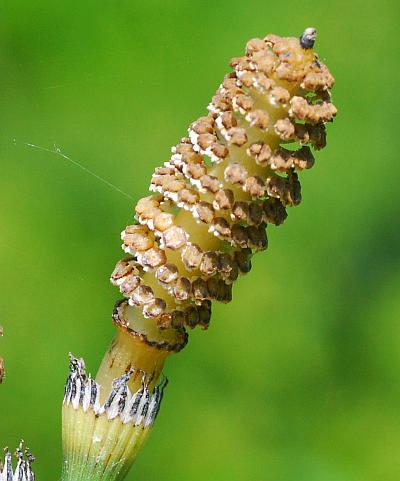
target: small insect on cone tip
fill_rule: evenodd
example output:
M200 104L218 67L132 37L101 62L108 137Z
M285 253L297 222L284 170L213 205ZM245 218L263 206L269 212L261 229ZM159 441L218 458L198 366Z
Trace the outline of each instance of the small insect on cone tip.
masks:
M313 27L309 27L304 30L304 31L300 37L300 43L301 47L305 49L309 49L313 48L316 38L317 34L317 30Z

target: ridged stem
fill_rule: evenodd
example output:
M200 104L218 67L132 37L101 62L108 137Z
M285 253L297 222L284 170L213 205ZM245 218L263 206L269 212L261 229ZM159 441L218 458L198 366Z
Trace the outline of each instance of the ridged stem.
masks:
M96 376L96 382L103 387L103 393L100 399L101 403L105 401L105 397L111 388L113 380L134 367L136 373L131 378L128 385L132 392L139 389L141 381L141 372L145 372L151 380L149 387L153 388L159 377L169 352L152 347L132 336L122 329L118 329L117 333L102 361Z

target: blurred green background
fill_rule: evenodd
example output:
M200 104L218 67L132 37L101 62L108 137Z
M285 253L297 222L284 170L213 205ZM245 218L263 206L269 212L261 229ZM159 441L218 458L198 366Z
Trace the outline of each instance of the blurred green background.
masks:
M267 34L298 35L307 25L319 28L317 50L337 78L333 96L340 111L337 120L328 128L328 147L317 155L316 166L302 175L303 204L290 212L285 226L269 229L270 249L255 259L252 273L238 282L231 305L216 307L209 332L194 332L185 351L170 358L165 371L171 381L155 431L127 479L170 481L347 481L398 480L400 476L400 245L398 186L400 180L397 123L399 108L399 3L395 1L201 1L98 1L2 0L0 34L0 258L1 272L0 321L6 334L0 341L0 352L6 360L7 376L0 388L0 445L15 446L22 436L37 456L36 470L38 481L58 480L61 461L60 408L69 350L85 357L90 371L95 372L114 331L109 318L119 292L108 284L108 276L121 253L119 234L132 215L132 201L56 155L25 146L27 142L54 150L54 146L136 198L145 194L153 168L168 159L170 148L186 131L189 122L202 114L228 67L229 58L242 53L247 39Z

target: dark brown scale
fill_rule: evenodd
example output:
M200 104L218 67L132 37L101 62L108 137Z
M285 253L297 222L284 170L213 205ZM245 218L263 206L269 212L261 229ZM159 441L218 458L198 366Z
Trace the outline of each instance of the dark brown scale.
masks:
M285 172L291 169L296 169L301 170L308 169L312 167L314 163L314 157L312 154L311 150L308 146L304 146L296 151L288 150L282 147L276 150L269 160L268 163L271 168L272 169L279 172Z
M208 277L214 275L218 270L218 255L216 252L212 251L207 251L209 252L205 252L203 256L199 267L202 274Z
M217 300L218 298L218 292L219 280L217 279L218 278L212 277L207 280L207 286L208 294L211 300Z
M199 320L199 324L203 329L207 329L208 328L211 317L211 302L209 301L204 301L198 308Z
M248 273L251 269L251 260L252 254L251 249L247 248L244 248L243 250L235 252L235 259L239 268L239 270L243 273Z
M180 301L183 301L188 299L190 295L191 289L191 284L190 280L185 277L180 277L176 282L174 286L173 291L175 298Z
M172 312L171 319L171 327L178 329L183 328L185 324L185 313L180 310L176 310Z
M248 247L249 238L247 232L246 227L239 224L234 224L231 229L232 241L235 246L240 247L244 249Z
M297 178L297 174L293 173L286 178L275 176L267 178L267 192L269 196L277 198L281 200L284 205L298 205L301 201L301 188Z
M247 226L247 231L249 239L248 243L251 248L257 250L264 250L267 248L268 244L265 227L263 226L255 227L257 226Z
M170 329L172 326L172 314L170 313L162 313L157 319L157 325L160 330L166 329Z
M262 222L263 218L263 209L259 203L255 202L251 202L249 205L249 209L248 218L250 223L254 225L258 225Z
M275 225L281 225L287 217L287 213L285 207L279 199L271 198L263 202L263 218L266 223L271 223Z
M231 280L235 270L235 268L237 272L237 266L235 261L231 255L227 253L221 252L218 255L218 266L217 270L223 277L228 279Z
M185 309L186 318L186 326L192 329L198 325L200 317L199 316L199 312L196 306L190 306Z
M198 278L192 282L192 295L194 300L198 301L202 301L206 299L208 299L209 295L207 287L207 283L203 278Z

